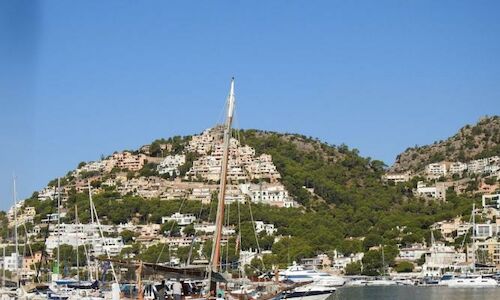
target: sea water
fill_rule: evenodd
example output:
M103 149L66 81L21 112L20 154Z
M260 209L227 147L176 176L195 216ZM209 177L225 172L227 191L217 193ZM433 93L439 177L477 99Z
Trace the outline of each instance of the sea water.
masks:
M494 288L454 288L434 286L430 287L404 286L398 286L374 287L346 287L338 288L336 293L327 300L369 300L388 300L392 299L415 300L427 299L432 300L467 300L471 299L478 300L500 299L500 287Z

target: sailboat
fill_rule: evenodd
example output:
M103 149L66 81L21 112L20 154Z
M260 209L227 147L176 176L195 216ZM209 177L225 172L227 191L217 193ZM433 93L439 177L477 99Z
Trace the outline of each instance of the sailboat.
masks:
M479 288L496 287L499 285L495 279L488 277L484 277L483 275L476 273L476 263L475 259L476 249L476 239L475 216L475 203L473 203L472 214L472 267L473 271L472 274L467 274L463 276L456 277L448 280L446 285L449 287L458 288Z

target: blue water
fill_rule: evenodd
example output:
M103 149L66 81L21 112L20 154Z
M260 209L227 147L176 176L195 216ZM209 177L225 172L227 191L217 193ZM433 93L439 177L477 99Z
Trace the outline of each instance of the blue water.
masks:
M392 299L415 300L427 299L432 300L462 300L477 299L479 300L500 299L500 288L464 288L432 287L397 286L391 286L389 287L345 287L339 288L335 294L327 300L347 300L345 299L368 300L388 300Z

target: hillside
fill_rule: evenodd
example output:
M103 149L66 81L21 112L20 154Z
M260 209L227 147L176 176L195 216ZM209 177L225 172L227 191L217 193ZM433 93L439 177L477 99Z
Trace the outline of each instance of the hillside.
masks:
M396 172L412 171L416 172L422 170L427 164L442 161L455 161L466 162L475 159L493 156L500 155L500 116L483 117L476 125L467 125L463 127L453 136L443 141L437 141L430 145L412 147L407 149L396 157L396 161L389 171Z
M430 239L429 226L438 221L469 213L471 199L464 196L449 195L447 202L430 201L413 196L411 192L414 182L398 185L389 185L381 180L386 168L381 161L361 157L356 149L350 149L345 145L335 146L297 134L287 134L254 130L241 130L233 135L239 138L231 143L234 151L243 151L247 161L256 162L257 166L266 166L267 173L263 175L245 163L237 164L239 158L235 156L233 177L230 181L235 188L248 180L257 186L284 187L283 194L288 193L296 205L290 208L256 201L251 208L245 204L240 210L229 209L229 224L236 228L241 218L242 249L256 248L255 238L250 224L252 219L274 224L277 230L277 235L288 236L275 243L267 236L259 235L259 246L265 250L272 250L272 261L280 264L321 253L330 252L336 249L345 254L368 251L370 247L382 244L388 245L387 256L392 251L394 257L397 252L397 244L406 244ZM215 168L202 169L203 162L211 162L214 154L220 152L216 144L211 144L218 135L212 129L199 135L161 139L132 151L117 152L97 162L83 162L60 180L63 190L63 210L67 213L62 222L72 222L74 216L73 207L88 207L88 183L92 185L94 192L94 202L103 224L113 225L131 223L135 225L160 224L162 217L178 212L194 214L202 221L214 221L215 200L208 205L202 203L216 199L217 179L209 172ZM24 201L23 210L29 207L35 209L34 224L39 224L48 214L56 212L54 188L58 180L52 180L44 190L34 193L32 197ZM155 257L146 246L138 244L136 254L145 260L150 260ZM192 198L195 190L201 187L209 190L208 198ZM89 222L89 210L81 209L78 216L81 222ZM247 175L237 173L238 170L247 170ZM171 170L162 175L159 170ZM213 147L206 148L207 143Z

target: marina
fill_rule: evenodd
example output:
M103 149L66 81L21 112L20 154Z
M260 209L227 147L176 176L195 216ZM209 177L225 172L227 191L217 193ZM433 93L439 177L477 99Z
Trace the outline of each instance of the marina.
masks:
M332 1L174 1L0 0L0 277L0 300L439 300L500 299L500 20L500 1Z

